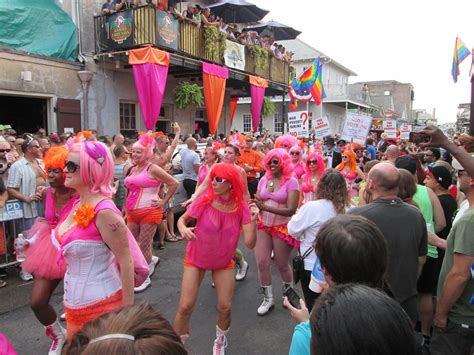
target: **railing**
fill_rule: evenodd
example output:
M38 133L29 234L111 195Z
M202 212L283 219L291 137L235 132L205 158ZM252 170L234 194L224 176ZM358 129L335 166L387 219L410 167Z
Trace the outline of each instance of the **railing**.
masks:
M367 105L371 105L371 99L369 94L362 91L356 86L352 86L347 84L326 84L324 87L327 100L341 100L346 99L350 100Z
M149 44L169 51L203 60L211 61L217 64L225 65L224 54L220 50L217 56L211 56L206 51L205 46L204 29L187 20L178 20L172 15L149 6L144 6L126 10L111 15L103 16L94 17L95 47L96 53L105 53L136 48ZM263 68L257 67L254 59L249 49L245 46L244 53L245 66L241 63L244 68L230 65L228 66L287 85L289 81L289 64L274 57L272 53L268 50L268 65ZM221 48L218 42L216 48Z

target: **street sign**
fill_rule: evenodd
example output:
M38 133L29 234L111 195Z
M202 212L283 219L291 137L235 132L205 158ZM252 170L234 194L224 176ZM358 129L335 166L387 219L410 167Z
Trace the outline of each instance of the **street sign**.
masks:
M14 220L23 218L23 209L22 202L21 202L17 200L11 200L6 202L4 208L0 210L0 222Z
M295 112L288 112L288 126L289 132L295 134L299 137L309 137L309 128L308 111L297 111Z

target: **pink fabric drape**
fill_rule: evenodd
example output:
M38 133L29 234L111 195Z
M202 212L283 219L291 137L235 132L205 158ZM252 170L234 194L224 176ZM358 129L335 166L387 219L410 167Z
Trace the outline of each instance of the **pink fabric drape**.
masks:
M265 79L258 77L253 76L249 76L251 99L252 128L253 134L257 131L260 119L263 102L264 98L265 88L268 87L268 83Z
M149 47L144 50L151 52L141 61L136 60L135 56L130 56L129 64L133 64L133 73L140 106L143 119L147 130L154 130L159 116L167 79L169 63L169 53L153 48ZM155 60L158 55L159 60ZM144 49L139 49L139 51L143 51Z

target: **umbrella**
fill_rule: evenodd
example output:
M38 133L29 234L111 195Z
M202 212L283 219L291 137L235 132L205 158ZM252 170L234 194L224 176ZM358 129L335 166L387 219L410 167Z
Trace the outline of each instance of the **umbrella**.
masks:
M247 29L255 31L259 33L266 32L272 32L273 36L276 41L284 40L288 40L295 39L301 32L293 28L275 21L269 21L260 24L248 27Z
M270 12L260 8L253 4L243 0L224 0L209 6L209 7L215 15L223 19L227 23L243 23L258 22Z

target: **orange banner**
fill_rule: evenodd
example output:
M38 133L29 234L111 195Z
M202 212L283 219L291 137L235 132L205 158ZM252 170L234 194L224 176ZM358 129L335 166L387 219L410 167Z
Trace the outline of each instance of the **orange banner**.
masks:
M216 76L203 73L203 78L204 94L206 110L208 120L209 124L209 130L213 135L217 130L222 112L222 109L225 95L226 79L221 78Z
M260 77L249 75L249 80L250 84L255 86L260 87L267 88L268 86L268 81L265 79Z
M239 98L231 98L230 101L230 126L232 127L234 117L237 105Z
M149 46L147 47L131 50L129 50L129 64L140 64L153 63L168 67L170 59L169 58L169 53Z

